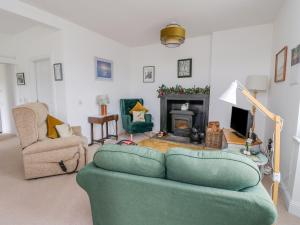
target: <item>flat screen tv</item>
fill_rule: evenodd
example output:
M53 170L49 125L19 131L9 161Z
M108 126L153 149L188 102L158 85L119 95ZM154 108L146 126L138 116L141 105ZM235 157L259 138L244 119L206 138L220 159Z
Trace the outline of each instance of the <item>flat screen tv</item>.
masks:
M249 137L249 133L253 123L253 117L250 111L236 107L232 107L231 122L230 126L236 133L239 136L247 138Z

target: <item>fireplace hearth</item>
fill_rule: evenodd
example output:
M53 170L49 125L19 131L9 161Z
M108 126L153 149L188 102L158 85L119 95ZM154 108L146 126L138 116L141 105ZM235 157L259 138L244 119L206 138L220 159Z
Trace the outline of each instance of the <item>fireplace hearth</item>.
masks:
M203 94L195 94L191 95L185 94L171 94L160 97L160 106L161 120L160 127L161 131L164 131L172 134L172 136L182 137L177 139L181 141L183 137L189 140L192 134L192 129L195 130L196 129L202 137L205 133L205 129L208 123L209 105L209 95ZM187 110L181 110L181 105L188 103L189 106Z

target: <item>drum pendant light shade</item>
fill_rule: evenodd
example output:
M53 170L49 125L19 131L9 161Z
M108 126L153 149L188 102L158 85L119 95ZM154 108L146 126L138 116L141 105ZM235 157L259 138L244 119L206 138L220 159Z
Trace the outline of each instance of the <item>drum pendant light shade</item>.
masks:
M169 24L163 29L162 29L160 33L160 37L161 43L167 47L172 48L173 48L180 46L183 42L184 44L185 36L185 29L181 26L177 24Z

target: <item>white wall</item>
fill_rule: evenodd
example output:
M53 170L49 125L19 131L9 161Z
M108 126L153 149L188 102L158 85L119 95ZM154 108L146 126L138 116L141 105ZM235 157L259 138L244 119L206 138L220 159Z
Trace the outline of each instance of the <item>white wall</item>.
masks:
M53 75L53 68L52 66L54 63L63 62L62 51L62 41L61 32L44 26L37 26L18 34L14 36L15 41L14 43L16 50L15 49L16 63L16 73L25 73L25 85L21 85L17 86L17 104L22 104L28 102L34 102L37 100L36 85L36 77L34 65L34 61L46 58L49 58L51 63L51 72ZM55 101L54 111L56 116L64 120L66 119L65 98L65 81L54 81L54 74L53 76L52 83Z
M49 13L26 4L17 0L0 1L0 8L7 11L32 19L60 30L59 39L62 40L62 45L59 45L60 53L54 55L59 56L63 64L64 72L64 82L60 83L60 90L62 95L65 91L66 101L62 101L57 106L58 111L61 111L61 115L64 116L64 120L72 125L82 125L83 134L88 137L90 136L89 125L87 121L87 116L99 114L99 109L95 102L96 95L104 93L109 95L111 99L111 103L109 107L110 112L119 112L119 99L128 95L129 59L129 49L125 46L102 36L96 33ZM112 82L99 81L95 81L95 69L94 58L95 56L112 60L114 64L114 78ZM58 43L50 41L51 48L57 48L51 43ZM25 91L30 97L30 91ZM38 50L44 49L41 45ZM62 97L63 96L57 95L57 98ZM32 48L25 51L32 51ZM65 115L62 115L63 111Z
M270 71L272 44L272 36L273 28L272 24L268 24L264 25L254 26L237 29L222 31L213 33L212 40L212 52L211 75L211 86L210 109L210 120L219 120L223 127L230 127L231 106L230 104L220 101L219 98L224 91L229 87L232 81L237 80L244 84L248 75L270 75ZM258 111L256 112L256 132L260 138L264 140L265 122L265 116ZM248 109L251 109L251 106L243 96L239 92L237 102L237 107ZM264 104L267 104L267 93L259 93L257 98Z
M300 176L299 143L293 140L293 136L297 134L297 124L299 113L300 89L299 85L290 86L291 56L291 49L300 44L300 17L299 13L300 5L300 0L286 0L274 24L274 39L273 52L272 79L274 75L275 59L275 54L285 46L289 47L288 53L287 74L285 82L275 83L272 80L269 95L269 106L272 111L282 116L284 120L284 125L281 137L281 163L282 185L288 205L289 211L300 216ZM273 123L267 123L267 135L272 136Z
M13 109L11 108L15 106L15 89L13 88L13 84L14 84L16 80L14 74L14 67L13 65L5 64L0 64L0 108L1 120L2 132L5 133L11 133L15 132L15 127L12 119L12 115L11 110Z
M67 27L63 32L63 42L64 62L66 86L68 122L73 125L81 125L84 134L88 137L90 136L90 128L87 120L88 116L99 115L99 107L96 103L96 96L100 94L108 94L110 99L110 103L107 110L111 113L119 113L119 99L129 95L129 48L116 42L82 28L76 27L77 28ZM108 59L113 61L113 80L109 81L95 80L95 57ZM96 135L99 135L99 129L96 128ZM111 126L111 132L114 132L114 126ZM121 118L119 121L119 126L121 129Z
M13 35L3 34L0 33L0 57L7 58L14 58L15 56L15 47L13 45L14 39Z
M210 83L210 68L211 46L211 35L186 39L185 43L178 48L168 48L160 44L157 44L133 48L131 49L130 90L131 97L139 97L144 99L144 105L148 108L153 117L154 126L154 130L160 130L160 106L159 104L160 100L157 96L157 88L163 84L170 86L174 86L178 84L182 85L184 87L191 87L195 86L204 87ZM177 78L177 59L192 58L192 78ZM143 66L155 66L155 83L143 83Z

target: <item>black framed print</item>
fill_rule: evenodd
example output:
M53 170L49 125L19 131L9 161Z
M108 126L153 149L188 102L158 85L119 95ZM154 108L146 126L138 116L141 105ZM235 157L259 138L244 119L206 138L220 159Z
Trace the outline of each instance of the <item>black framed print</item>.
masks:
M186 59L182 59L178 60L178 64L177 67L178 71L177 71L178 73L177 75L179 79L180 78L192 77L192 59L190 58Z
M144 66L143 69L143 82L146 83L154 83L155 79L155 67L153 66Z
M56 63L53 65L54 69L54 75L55 81L62 81L63 79L62 64L63 63Z
M25 85L25 77L24 73L17 73L16 75L17 81L17 85Z

